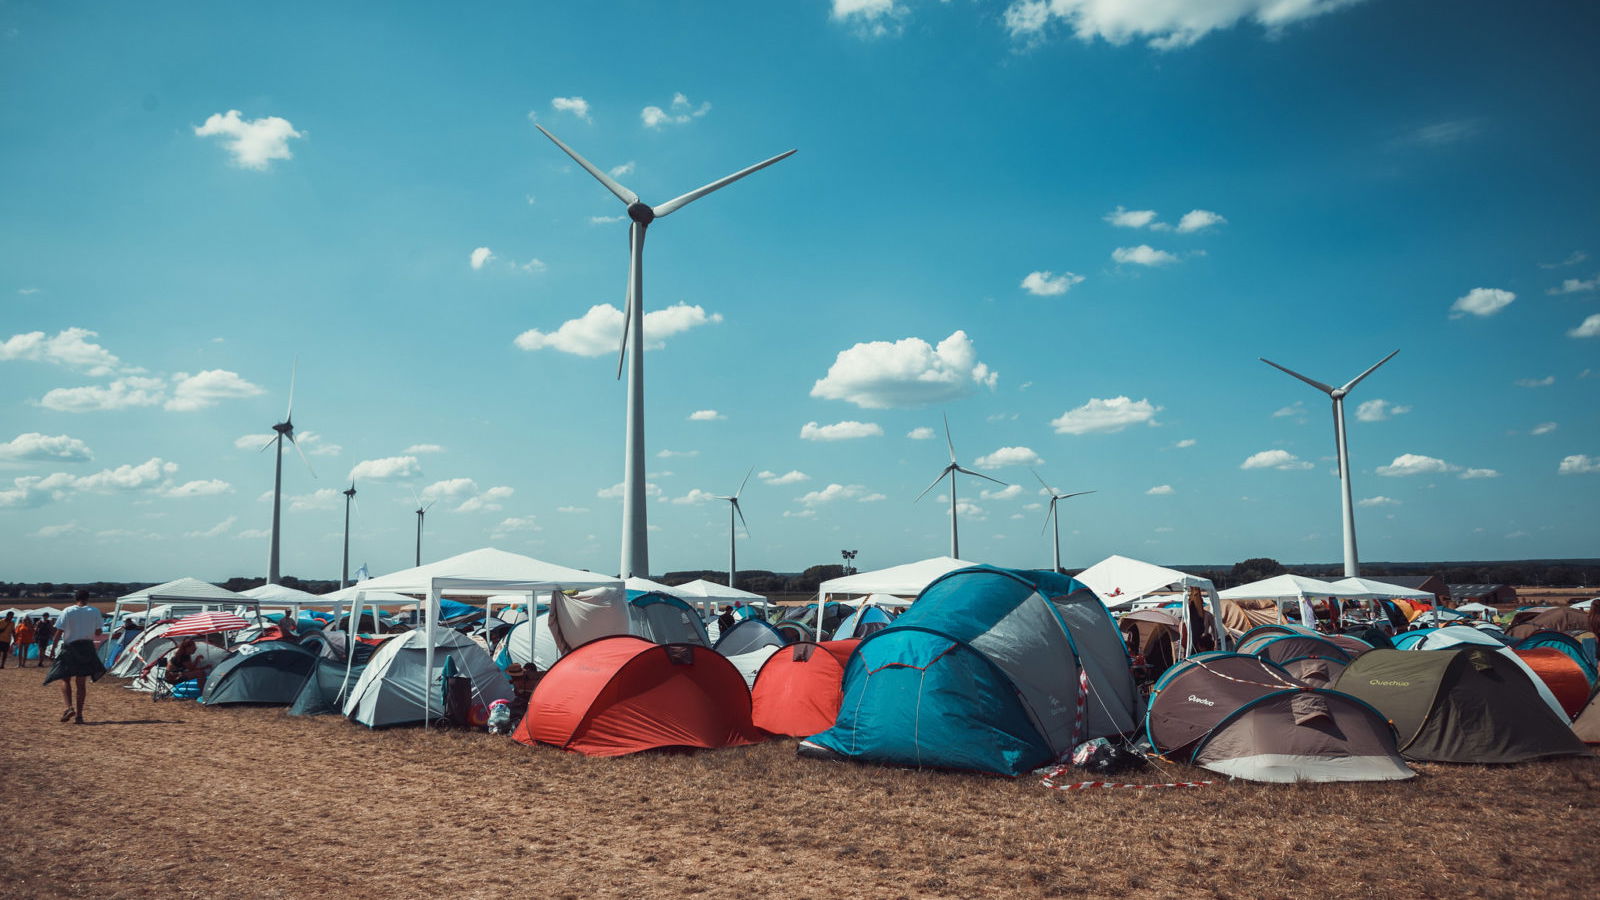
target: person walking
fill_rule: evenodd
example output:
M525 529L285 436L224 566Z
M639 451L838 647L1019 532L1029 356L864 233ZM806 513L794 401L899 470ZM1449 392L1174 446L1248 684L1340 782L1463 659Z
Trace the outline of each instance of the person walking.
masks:
M86 679L99 680L106 671L96 652L94 638L101 633L103 621L100 611L87 605L87 592L80 590L76 596L76 604L63 612L54 626L61 638L61 649L43 684L61 679L65 708L59 721L65 722L72 718L78 724L84 724L83 712L86 698ZM75 699L72 688L74 681L77 687Z
M31 618L25 615L15 627L13 634L13 644L18 662L18 668L25 667L28 656L28 651L33 641L34 631Z
M41 667L44 665L52 640L55 636L55 629L48 616L44 616L34 627L34 642L37 649L37 658Z
M0 620L0 669L4 668L9 657L15 624L15 617L13 612L7 612Z

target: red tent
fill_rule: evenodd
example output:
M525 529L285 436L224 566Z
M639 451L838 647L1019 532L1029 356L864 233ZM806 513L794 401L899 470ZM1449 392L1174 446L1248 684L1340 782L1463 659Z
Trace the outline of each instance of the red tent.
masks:
M756 726L770 733L798 737L809 737L831 728L835 723L842 697L842 687L846 663L860 641L856 639L822 642L801 642L785 646L769 657L758 672L752 687L752 720Z
M596 639L561 658L540 681L531 696L527 714L513 733L514 740L530 745L541 742L590 756L619 756L655 748L680 746L710 748L754 744L765 737L751 725L749 692L739 671L725 658L709 648L688 644L657 644L633 636L622 635Z

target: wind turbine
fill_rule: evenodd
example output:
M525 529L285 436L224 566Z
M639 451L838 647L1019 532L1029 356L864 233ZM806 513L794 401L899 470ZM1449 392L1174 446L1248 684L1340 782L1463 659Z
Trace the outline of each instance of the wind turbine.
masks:
M283 421L272 426L277 434L259 449L263 451L270 446L277 445L276 454L271 535L267 584L278 584L280 576L280 540L282 447L285 440L292 444L313 477L316 478L315 472L294 438L294 427L292 421L292 410L297 367L297 360L292 367L287 412Z
M629 281L625 301L623 331L619 353L618 376L620 380L625 359L629 364L626 410L625 464L623 497L620 578L649 574L644 433L643 382L643 288L642 255L647 228L658 218L662 218L700 198L797 152L791 150L724 177L655 207L642 203L637 195L586 160L544 128L536 125L540 131L626 205L627 216L631 219ZM626 357L630 342L634 350L632 358Z
M1338 389L1314 380L1264 358L1259 360L1329 395L1331 399L1335 426L1338 467L1342 491L1342 512L1344 567L1344 577L1359 577L1359 566L1353 514L1352 495L1343 402L1348 393L1358 384L1398 353L1397 349Z
M352 478L350 487L342 492L346 499L343 550L343 559L341 573L341 589L347 586L349 578L348 568L349 556L350 518L351 507L357 492Z
M725 497L717 497L716 499L730 502L730 564L728 586L732 588L736 587L736 533L734 517L737 513L739 522L743 524L748 535L748 526L744 518L739 502L739 498L753 470L753 466L747 473L734 495Z
M417 518L416 548L415 561L416 566L421 566L421 552L424 521L426 512L436 503L437 499L430 501L424 506L420 499L414 494L418 507L415 511Z
M1062 571L1059 541L1059 521L1058 502L1073 497L1095 493L1095 491L1084 491L1062 494L1052 487L1044 482L1037 472L1030 469L1050 496L1045 526L1054 525L1053 544L1053 570L1057 572Z
M1006 483L963 467L957 461L951 438L946 414L944 423L950 462L935 479L913 502L919 501L948 475L950 479L950 557L959 559L956 488L956 473L962 473L985 479L1004 486Z

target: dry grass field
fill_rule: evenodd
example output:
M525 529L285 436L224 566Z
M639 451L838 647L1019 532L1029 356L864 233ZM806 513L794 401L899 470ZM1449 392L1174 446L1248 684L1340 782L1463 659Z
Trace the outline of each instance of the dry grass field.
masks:
M1598 874L1591 843L1600 794L1600 758L1499 768L1427 765L1408 783L1308 786L1229 784L1183 790L1053 792L1037 782L798 760L791 740L726 751L593 760L488 735L402 729L374 732L334 718L295 719L273 709L210 709L179 701L154 702L107 679L92 687L86 726L57 724L60 694L36 669L0 671L0 849L1 897L550 897L980 896L1168 897L1590 897ZM1177 768L1136 774L1136 781L1192 780L1208 773Z

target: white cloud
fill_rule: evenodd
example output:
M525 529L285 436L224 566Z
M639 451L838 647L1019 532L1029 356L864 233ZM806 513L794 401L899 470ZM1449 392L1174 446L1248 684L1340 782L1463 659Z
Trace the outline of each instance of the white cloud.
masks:
M631 160L627 162L613 167L608 170L608 174L614 178L622 178L634 173L636 167L635 162Z
M608 488L600 489L595 496L605 499L621 499L624 493L625 483L619 482ZM661 490L656 483L647 482L645 486L645 496L657 496L661 495Z
M1221 215L1211 211L1200 209L1194 209L1182 216L1176 228L1179 233L1191 233L1204 230L1217 225L1226 224L1227 220Z
M1516 299L1516 294L1502 289L1474 288L1466 294L1456 299L1450 309L1450 319L1458 319L1468 315L1484 317L1496 314Z
M832 0L831 18L835 21L848 26L860 36L866 38L878 38L900 32L904 18L908 12L907 8L896 0Z
M717 499L716 495L698 488L693 488L683 496L670 499L670 503L681 505L697 505L706 503Z
M1600 314L1594 314L1587 317L1581 324L1567 332L1568 337L1579 338L1587 338L1600 337Z
M567 514L582 514L590 512L590 508L575 506L562 506L557 508L557 512Z
M1357 407L1356 415L1358 420L1364 422L1377 422L1410 412L1412 407L1405 405L1394 404L1380 398L1363 402Z
M1273 469L1285 471L1311 469L1315 466L1311 462L1300 459L1293 454L1281 449L1272 449L1255 453L1250 456L1241 464L1240 469L1244 470L1261 469Z
M968 501L958 500L956 504L956 514L960 517L973 519L979 521L984 521L987 517L986 510L979 506ZM948 515L948 508L946 508L946 515Z
M682 92L674 94L667 110L657 106L648 106L642 109L640 115L644 127L659 129L662 125L681 125L703 116L711 110L710 102L703 102L696 107Z
M159 405L165 398L165 382L159 378L136 376L115 380L104 386L94 385L72 388L58 388L48 391L39 401L40 406L58 411L77 413L95 411L107 411Z
M590 105L585 99L579 96L571 97L554 97L551 101L552 108L558 112L567 112L579 119L588 122L592 121L590 114Z
M1405 477L1419 475L1456 474L1463 479L1480 479L1500 477L1496 470L1485 468L1467 468L1436 458L1423 455L1406 453L1399 456L1389 465L1376 467L1377 474L1388 477Z
M270 532L266 529L249 529L238 532L235 536L236 539L258 539L270 537Z
M799 511L791 510L784 510L781 517L788 518L814 518L816 514L815 509L809 507Z
M623 312L610 304L592 306L581 318L566 321L554 331L546 333L534 328L524 332L515 339L516 346L523 350L534 351L548 348L580 356L594 357L616 353L622 336ZM645 314L643 325L646 349L658 349L664 346L665 339L699 326L724 321L720 313L706 313L702 306L681 303Z
M237 523L237 516L230 516L208 529L185 532L185 538L212 538L219 537L230 530Z
M1588 253L1578 250L1573 252L1560 262L1552 263L1538 263L1539 267L1545 269L1552 269L1575 265L1582 262L1588 258Z
M869 494L863 485L846 485L835 483L831 483L824 488L816 491L812 491L796 499L805 506L810 507L842 500L850 499L868 502L872 499L880 499L880 495Z
M1481 131L1483 123L1481 119L1470 118L1455 120L1447 120L1428 124L1415 129L1404 135L1394 143L1400 145L1418 145L1432 147L1446 146L1468 139Z
M1305 415L1305 409L1303 401L1298 400L1288 406L1283 407L1273 412L1272 417L1300 417Z
M488 247L477 247L471 253L469 259L471 268L475 270L480 270L489 262L496 257Z
M160 489L178 469L178 464L151 457L146 463L125 465L81 477L59 472L43 476L26 476L15 478L11 488L0 489L0 508L33 508L53 500L62 500L76 493L93 493L108 494Z
M482 492L463 501L454 511L461 513L468 513L482 511L498 511L502 509L502 502L514 495L514 488L507 486L493 486Z
M1559 464L1558 471L1559 475L1593 474L1600 473L1600 457L1592 457L1582 454L1565 456Z
M628 217L621 215L608 216L606 215L595 215L588 218L589 223L594 225L603 224L611 224L626 221Z
M1548 387L1554 384L1556 380L1554 375L1548 375L1542 378L1527 378L1519 379L1514 382L1516 386L1528 388Z
M516 270L527 273L538 273L546 271L548 267L546 263L537 258L532 258L527 261L522 263L513 263Z
M217 478L207 480L194 480L181 484L171 485L160 490L161 496L178 499L194 497L215 496L232 492L235 488L228 482Z
M1020 465L1033 466L1042 465L1043 461L1034 450L1024 446L1004 446L991 453L977 458L974 463L977 467L991 470L1009 466Z
M225 149L232 155L234 164L240 167L263 171L269 168L271 161L292 159L292 154L288 145L288 140L303 138L303 133L295 130L289 121L280 117L272 116L245 121L238 110L230 110L225 114L213 114L201 125L194 129L195 135L202 137L222 136Z
M765 470L756 475L762 482L769 485L784 485L798 483L809 480L809 476L798 470L794 470L781 474L769 470Z
M172 376L172 396L164 403L164 408L170 411L196 411L214 406L222 400L255 396L265 393L264 389L247 381L234 372L220 369L202 371L192 375L180 372Z
M87 529L80 525L77 520L61 524L43 526L30 534L31 537L51 539L77 534L85 533Z
M911 439L916 440L925 440L932 439L937 435L933 428L926 426L919 426L908 432L906 436Z
M538 524L534 515L524 517L507 517L491 528L491 535L497 539L502 538L520 532L537 532L542 531L542 527Z
M1595 291L1600 288L1600 274L1590 279L1584 280L1573 278L1565 279L1560 286L1546 290L1548 295L1562 295Z
M234 439L234 445L237 449L246 450L261 450L270 442L275 439L276 434L246 434Z
M476 494L479 490L475 480L468 478L454 478L436 482L425 487L419 493L419 498L425 503L444 501L448 505Z
M1116 227L1143 228L1151 225L1155 222L1157 214L1155 210L1129 210L1119 205L1114 210L1103 217L1105 221Z
M659 458L665 459L676 458L690 458L698 456L700 452L699 450L676 451L669 449L664 449L655 454ZM672 473L658 473L664 476Z
M342 502L342 492L332 488L322 488L309 494L292 496L288 497L290 511L296 511L327 510L339 508Z
M809 422L801 428L799 436L804 440L821 441L836 441L879 436L883 434L882 427L874 423L864 423L852 420L847 420L828 425L819 425L816 421Z
M1013 39L1036 44L1057 28L1069 29L1078 40L1088 42L1098 38L1117 45L1141 39L1154 49L1167 50L1190 46L1214 31L1228 29L1248 20L1272 34L1287 26L1349 6L1359 0L1225 0L1209 2L1185 2L1181 0L1012 0L1003 13L1003 24Z
M1120 247L1113 250L1112 255L1113 260L1120 264L1133 264L1152 267L1179 262L1178 257L1166 251L1154 249L1148 245L1139 245L1132 247Z
M19 461L39 461L82 462L92 460L93 454L84 441L65 435L50 436L35 432L20 434L8 442L0 443L0 460Z
M430 443L414 444L406 448L402 453L409 454L419 454L442 453L445 449L441 445Z
M726 416L715 410L706 409L704 410L698 410L690 414L688 418L691 421L710 421L725 420Z
M999 489L980 489L980 499L991 501L998 500L1007 500L1017 498L1023 494L1023 489L1020 485L1012 484Z
M1146 399L1134 401L1124 395L1106 399L1092 398L1080 407L1065 412L1050 422L1056 433L1077 435L1095 433L1112 433L1119 432L1131 425L1143 423L1153 426L1158 424L1154 417L1163 408L1152 404Z
M1494 469L1486 468L1466 468L1458 477L1462 479L1481 479L1496 478L1500 477L1500 473Z
M1186 449L1195 446L1198 442L1194 439L1181 439L1174 446L1180 449Z
M404 481L422 477L422 466L413 454L360 461L350 472L350 479L365 481Z
M1530 434L1537 436L1552 433L1558 429L1558 424L1554 422L1544 422L1535 426L1530 430Z
M1361 507L1372 507L1400 505L1400 501L1385 496L1379 495L1373 497L1365 498L1358 501L1357 505Z
M1019 283L1023 289L1036 296L1055 296L1065 294L1073 286L1084 281L1086 277L1070 272L1064 272L1058 276L1051 271L1044 270L1031 272Z
M1175 493L1174 489L1169 483L1150 487L1145 493L1151 496L1167 496Z
M79 371L91 376L100 377L123 371L132 373L140 371L123 369L119 358L101 346L86 339L99 336L97 332L77 327L70 327L48 337L41 331L15 334L0 344L0 361L29 361L50 363Z
M958 329L935 347L914 336L894 342L880 341L860 343L840 352L824 377L816 382L810 392L813 397L843 400L868 409L921 406L950 400L966 395L979 386L994 389L998 375L977 359L973 344L964 331Z
M153 486L164 477L176 472L179 465L157 458L152 458L139 465L124 465L79 478L73 482L73 488L81 492L106 493L136 490Z

